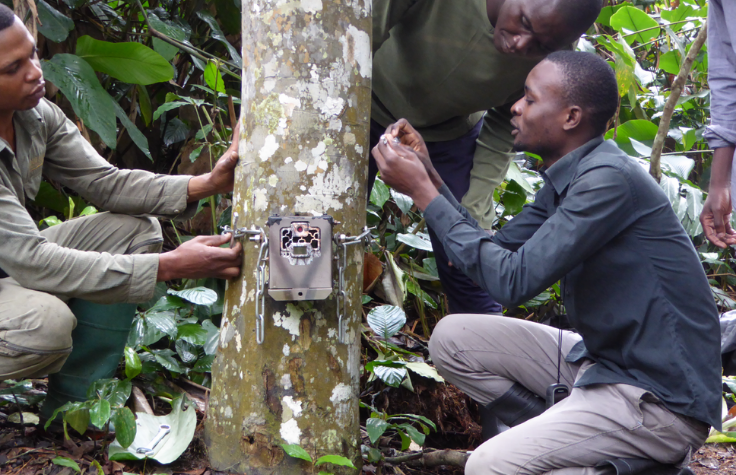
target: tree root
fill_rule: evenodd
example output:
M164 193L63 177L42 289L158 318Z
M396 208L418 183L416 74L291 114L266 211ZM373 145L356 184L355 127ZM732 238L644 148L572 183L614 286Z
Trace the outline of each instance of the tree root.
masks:
M454 466L464 468L467 461L470 455L467 451L447 450L436 450L438 451L412 453L394 457L385 457L385 463L396 465L405 463L409 466L430 468L445 465Z

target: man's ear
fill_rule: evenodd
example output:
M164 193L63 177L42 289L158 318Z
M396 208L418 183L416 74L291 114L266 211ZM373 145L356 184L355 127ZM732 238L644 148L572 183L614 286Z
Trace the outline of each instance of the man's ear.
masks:
M582 109L578 106L569 106L567 110L567 116L563 125L563 130L567 131L571 131L577 128L581 123L583 114Z

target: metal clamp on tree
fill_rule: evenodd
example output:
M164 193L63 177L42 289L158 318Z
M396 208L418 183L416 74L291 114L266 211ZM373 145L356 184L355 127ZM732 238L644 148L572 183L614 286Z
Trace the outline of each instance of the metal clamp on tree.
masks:
M343 321L346 310L344 271L347 259L347 246L364 242L368 245L371 239L370 229L366 228L359 236L350 236L343 234L335 234L332 239L323 239L333 235L332 229L335 224L341 224L328 215L310 217L306 216L285 217L271 216L268 220L269 231L268 235L261 229L237 228L238 213L233 213L233 228L222 226L223 234L232 233L231 248L235 240L248 236L250 241L261 243L257 265L256 324L256 342L261 345L264 340L264 317L266 286L268 286L268 294L276 301L325 300L333 293L332 260L337 261L338 283L336 298L336 312L338 323L338 341L345 344L346 334ZM333 258L332 242L336 244L337 252ZM269 279L266 278L266 262L269 266ZM269 242L273 243L274 249L270 253Z

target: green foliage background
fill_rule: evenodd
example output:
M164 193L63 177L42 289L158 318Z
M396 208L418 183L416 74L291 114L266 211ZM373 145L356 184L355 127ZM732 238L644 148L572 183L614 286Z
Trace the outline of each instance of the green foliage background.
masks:
M240 92L240 0L158 0L138 1L38 0L39 44L45 78L58 88L52 99L65 110L104 157L119 166L173 174L177 166L182 173L206 173L227 146L237 114ZM374 396L388 387L412 388L410 375L436 379L440 377L423 361L420 350L409 351L390 338L404 327L403 335L428 338L433 326L447 311L423 219L409 197L391 190L379 178L371 194L366 221L375 228L371 265L376 272L367 282L363 301L372 323L364 329L364 360L368 372L362 397L370 411L369 430L373 444L386 429L400 436L404 449L411 440L422 444L432 422L384 414L369 404ZM653 141L675 76L708 14L705 0L667 0L623 2L608 0L596 23L575 47L602 55L616 71L621 99L619 110L606 135L647 169ZM213 280L185 281L157 287L157 298L142 306L131 333L125 359L125 381L137 380L153 394L171 397L165 379L185 378L209 386L209 370L216 347L224 284ZM708 57L707 46L700 50L667 132L662 162L662 187L701 256L720 309L736 309L733 288L736 283L731 250L722 251L704 241L699 219L713 155L702 135L709 118ZM494 194L499 218L496 227L501 228L531 200L542 183L535 158L519 154L502 186ZM97 210L72 193L53 183L44 183L32 211L42 227ZM231 219L227 195L201 201L199 214L188 223L164 226L170 247L194 235L216 232ZM555 286L508 314L542 320L563 312L558 303L559 286ZM382 333L375 328L392 328L392 334Z

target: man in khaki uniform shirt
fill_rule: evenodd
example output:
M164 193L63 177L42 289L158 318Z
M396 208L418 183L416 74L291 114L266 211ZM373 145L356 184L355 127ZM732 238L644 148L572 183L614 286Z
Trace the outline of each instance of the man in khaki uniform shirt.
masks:
M237 138L212 172L198 177L157 175L139 170L119 170L100 157L58 107L43 98L45 92L44 81L34 41L23 24L7 7L0 5L0 132L0 278L0 321L0 379L37 377L59 371L72 350L72 332L78 320L67 305L71 298L104 304L145 302L153 297L155 282L172 279L209 277L230 278L239 274L242 248L225 249L217 247L229 240L228 236L197 237L173 251L158 255L162 242L160 226L154 216L187 218L193 214L200 199L232 190L234 169L237 162ZM35 198L43 176L73 190L106 212L71 220L40 232L25 208L26 202ZM120 357L119 353L111 358L115 366Z

